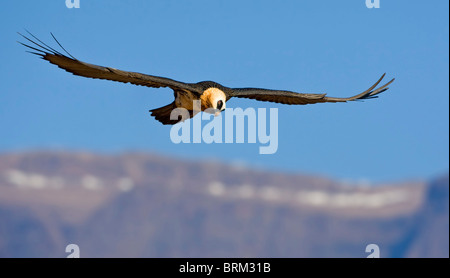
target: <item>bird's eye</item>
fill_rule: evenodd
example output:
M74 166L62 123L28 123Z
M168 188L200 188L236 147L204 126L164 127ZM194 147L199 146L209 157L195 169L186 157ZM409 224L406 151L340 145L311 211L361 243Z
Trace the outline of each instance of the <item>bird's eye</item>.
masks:
M220 99L217 103L217 109L221 110L223 106L223 101L221 100Z

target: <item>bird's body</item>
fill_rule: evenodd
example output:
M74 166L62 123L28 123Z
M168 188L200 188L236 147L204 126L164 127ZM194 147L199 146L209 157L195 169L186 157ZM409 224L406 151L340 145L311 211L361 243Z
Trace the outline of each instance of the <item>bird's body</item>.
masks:
M363 99L376 98L378 94L387 90L387 86L395 80L393 79L379 88L375 89L385 75L384 75L372 86L367 90L357 95L347 98L341 98L327 97L326 94L304 94L290 91L274 90L255 88L230 88L212 81L204 81L196 83L186 83L177 81L167 78L133 72L124 71L109 67L104 67L83 62L73 57L66 51L68 56L57 51L31 34L30 35L39 42L36 42L22 35L26 39L35 46L32 46L21 43L27 47L37 51L32 53L40 56L44 59L73 74L89 78L104 79L137 85L157 88L162 87L170 87L174 92L174 101L167 105L156 109L150 110L151 114L157 120L164 124L172 125L178 123L181 119L170 119L171 112L176 108L182 108L187 109L190 113L190 117L194 117L198 112L203 111L217 115L226 108L226 102L232 97L253 99L261 101L267 101L285 104L296 105L330 102L344 102ZM59 42L55 39L61 48L65 51ZM199 107L195 107L198 102L200 103Z

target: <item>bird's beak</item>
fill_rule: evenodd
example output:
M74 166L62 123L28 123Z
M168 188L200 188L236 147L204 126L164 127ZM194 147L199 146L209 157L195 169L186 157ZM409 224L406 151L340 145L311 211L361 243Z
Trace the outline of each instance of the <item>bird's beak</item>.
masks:
M215 117L219 116L221 112L225 110L225 108L224 108L220 110L216 109L216 112L214 114Z

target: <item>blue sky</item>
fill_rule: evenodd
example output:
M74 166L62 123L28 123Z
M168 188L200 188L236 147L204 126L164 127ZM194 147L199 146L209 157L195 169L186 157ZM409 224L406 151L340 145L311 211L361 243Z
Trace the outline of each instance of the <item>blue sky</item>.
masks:
M67 9L64 0L48 1L3 1L0 11L1 56L0 123L0 152L46 149L91 150L101 152L148 151L186 158L198 158L242 163L268 169L317 174L339 178L381 181L426 178L448 171L449 151L449 58L448 1L382 1L379 9L366 9L365 0L329 1L96 1L81 0L80 9ZM92 63L167 77L186 82L213 80L230 87L257 87L315 93L327 93L331 96L349 96L365 90L384 72L397 80L380 98L364 102L299 106L287 106L234 98L227 103L228 107L279 107L279 149L275 155L259 155L259 144L173 144L169 138L170 127L163 126L148 115L148 110L162 106L172 101L171 89L155 89L73 76L29 54L16 42L25 27L44 41L52 42L49 32L53 32L64 46L78 59Z

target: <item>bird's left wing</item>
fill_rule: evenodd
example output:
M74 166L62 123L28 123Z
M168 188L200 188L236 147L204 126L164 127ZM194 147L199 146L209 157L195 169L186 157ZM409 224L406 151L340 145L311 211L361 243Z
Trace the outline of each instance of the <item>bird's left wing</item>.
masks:
M396 79L393 79L384 85L376 89L375 88L381 81L385 75L384 73L379 80L367 90L357 95L346 98L327 97L326 94L309 94L286 91L264 89L252 88L232 88L227 94L229 98L233 97L254 99L256 100L273 102L285 104L296 105L330 102L344 102L365 99L376 98L378 94L388 90L388 86Z
M169 87L175 90L185 90L195 92L197 88L192 84L177 81L167 78L134 72L124 71L109 67L100 66L83 62L75 58L67 52L52 34L53 37L58 44L68 55L68 57L43 42L30 33L29 33L36 41L33 40L19 33L23 37L33 45L31 45L20 42L23 45L37 52L29 52L39 56L53 64L75 75L91 78L100 79L104 79L137 85L157 88L162 87Z

